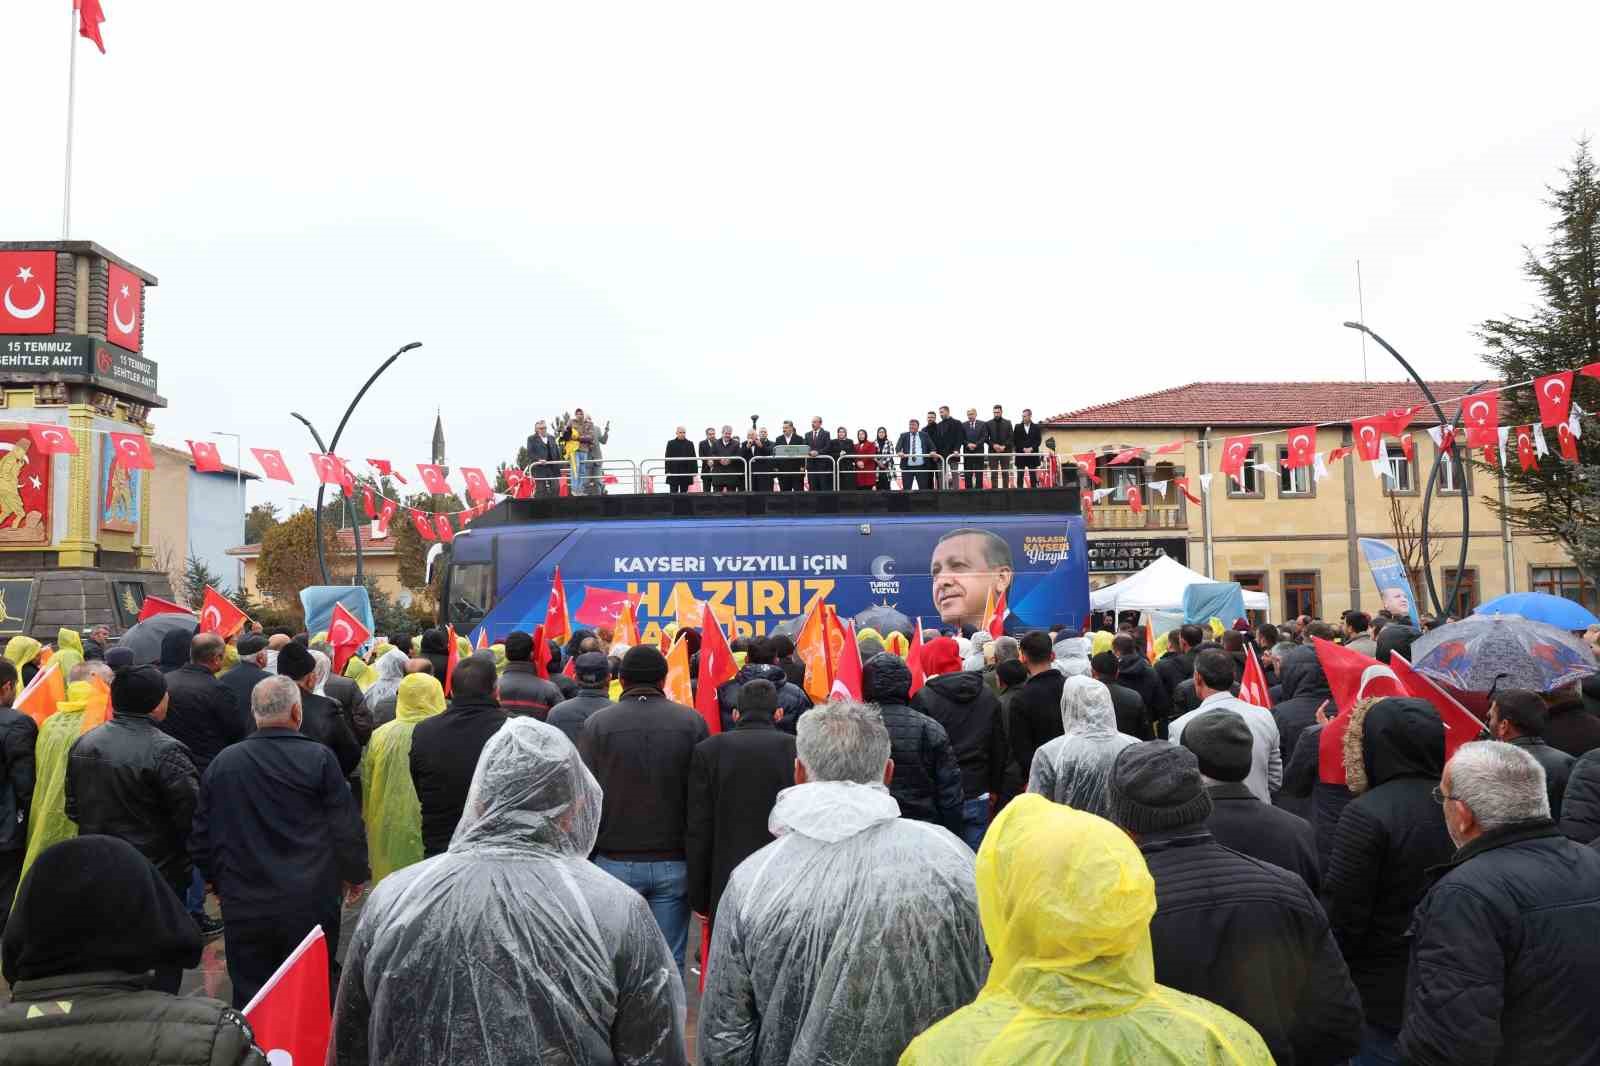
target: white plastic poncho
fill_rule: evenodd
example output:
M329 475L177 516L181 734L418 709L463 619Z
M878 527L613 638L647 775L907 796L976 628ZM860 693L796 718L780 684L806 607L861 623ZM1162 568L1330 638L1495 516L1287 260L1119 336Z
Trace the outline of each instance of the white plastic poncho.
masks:
M685 1063L685 1002L677 967L643 897L586 860L597 838L602 792L563 733L532 718L511 718L485 745L449 852L393 874L372 893L352 940L338 993L329 1063L413 1066L544 1063Z
M898 806L883 785L815 781L781 791L768 821L776 839L736 867L719 904L699 1022L699 1052L703 1064L806 1063L813 1066L892 1062L921 1030L975 998L988 969L977 908L973 853L941 827L899 818Z
M369 706L375 706L377 702L395 696L404 677L408 659L405 653L397 649L392 649L379 658L375 664L377 679L365 692L365 698Z
M1076 676L1066 678L1062 691L1061 708L1064 733L1036 750L1030 772L1027 790L1081 811L1104 817L1107 810L1107 789L1112 766L1120 750L1139 741L1118 731L1111 694L1104 684L1091 678Z
M1053 647L1054 667L1067 677L1082 676L1089 676L1091 672L1090 656L1091 652L1091 642L1088 638L1074 637L1057 642Z

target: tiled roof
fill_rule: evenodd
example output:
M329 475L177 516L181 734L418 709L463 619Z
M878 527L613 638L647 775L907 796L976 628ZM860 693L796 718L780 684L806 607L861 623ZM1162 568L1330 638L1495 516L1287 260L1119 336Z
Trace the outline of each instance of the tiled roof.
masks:
M1409 382L1200 382L1066 412L1043 420L1043 425L1057 427L1142 427L1275 426L1348 423L1351 419L1382 413L1393 408L1427 404L1418 385ZM1440 403L1466 394L1478 381L1443 380L1428 383Z
M369 527L363 531L362 542L363 555L394 555L394 540L392 536L374 540ZM226 555L248 558L258 557L261 552L261 544L253 543L227 549ZM348 529L334 531L338 547L342 552L354 553L354 537L352 531Z

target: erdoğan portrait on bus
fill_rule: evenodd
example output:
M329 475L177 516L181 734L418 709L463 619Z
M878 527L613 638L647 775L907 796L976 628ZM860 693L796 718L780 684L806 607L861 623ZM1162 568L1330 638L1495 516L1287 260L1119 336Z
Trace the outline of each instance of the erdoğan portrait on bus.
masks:
M1013 554L1005 540L991 531L973 528L960 528L945 533L935 547L930 565L933 602L942 622L951 626L983 625L987 603L998 600L1010 587L1014 572Z

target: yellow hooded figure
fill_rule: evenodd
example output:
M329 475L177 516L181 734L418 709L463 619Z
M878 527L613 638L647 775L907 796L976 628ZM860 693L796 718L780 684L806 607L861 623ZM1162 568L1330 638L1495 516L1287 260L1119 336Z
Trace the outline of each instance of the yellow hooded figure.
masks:
M1011 802L990 827L977 855L976 875L981 922L993 959L987 982L975 1001L924 1031L902 1054L899 1065L1028 1063L1244 1066L1267 1066L1273 1061L1261 1037L1241 1019L1212 1003L1156 984L1149 924L1155 909L1154 882L1135 844L1110 822L1028 793Z
M490 650L494 657L497 676L503 674L508 663L505 647L504 643L496 643L490 646Z
M474 649L470 640L463 636L456 637L459 659L464 660L469 657L474 653Z
M419 861L424 857L420 802L411 779L409 761L414 725L445 710L445 698L439 681L427 673L405 676L397 691L395 719L374 730L366 750L361 769L363 808L374 887L387 875Z
M358 655L352 655L347 662L343 671L343 676L356 682L359 688L363 693L376 679L376 671Z
M42 649L41 642L24 634L11 637L6 646L3 655L8 660L20 671L27 665L35 660Z
M38 854L48 847L78 835L77 825L65 815L65 786L68 751L81 734L81 724L93 687L89 681L75 681L67 686L67 700L57 703L57 712L45 720L35 743L34 785L29 812L27 841L22 870L24 876Z
M240 657L235 641L230 640L224 643L223 660L216 676L220 677L239 665Z
M1114 634L1106 631L1095 631L1091 638L1091 656L1112 650Z
M81 636L76 630L63 627L58 630L55 654L51 660L57 664L63 678L68 677L72 668L84 661Z

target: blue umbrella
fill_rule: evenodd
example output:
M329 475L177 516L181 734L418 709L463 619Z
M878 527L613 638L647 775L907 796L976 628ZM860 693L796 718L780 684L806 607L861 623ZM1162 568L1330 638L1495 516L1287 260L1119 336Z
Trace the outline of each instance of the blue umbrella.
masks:
M1413 666L1420 673L1466 692L1488 692L1497 687L1529 690L1542 693L1555 691L1600 671L1593 653L1583 640L1555 626L1512 615L1475 615L1427 632L1413 643Z
M1600 624L1600 618L1577 602L1566 598L1538 592L1526 592L1502 595L1479 606L1474 613L1481 615L1515 615L1533 621L1542 622L1564 630L1581 631L1591 625Z

